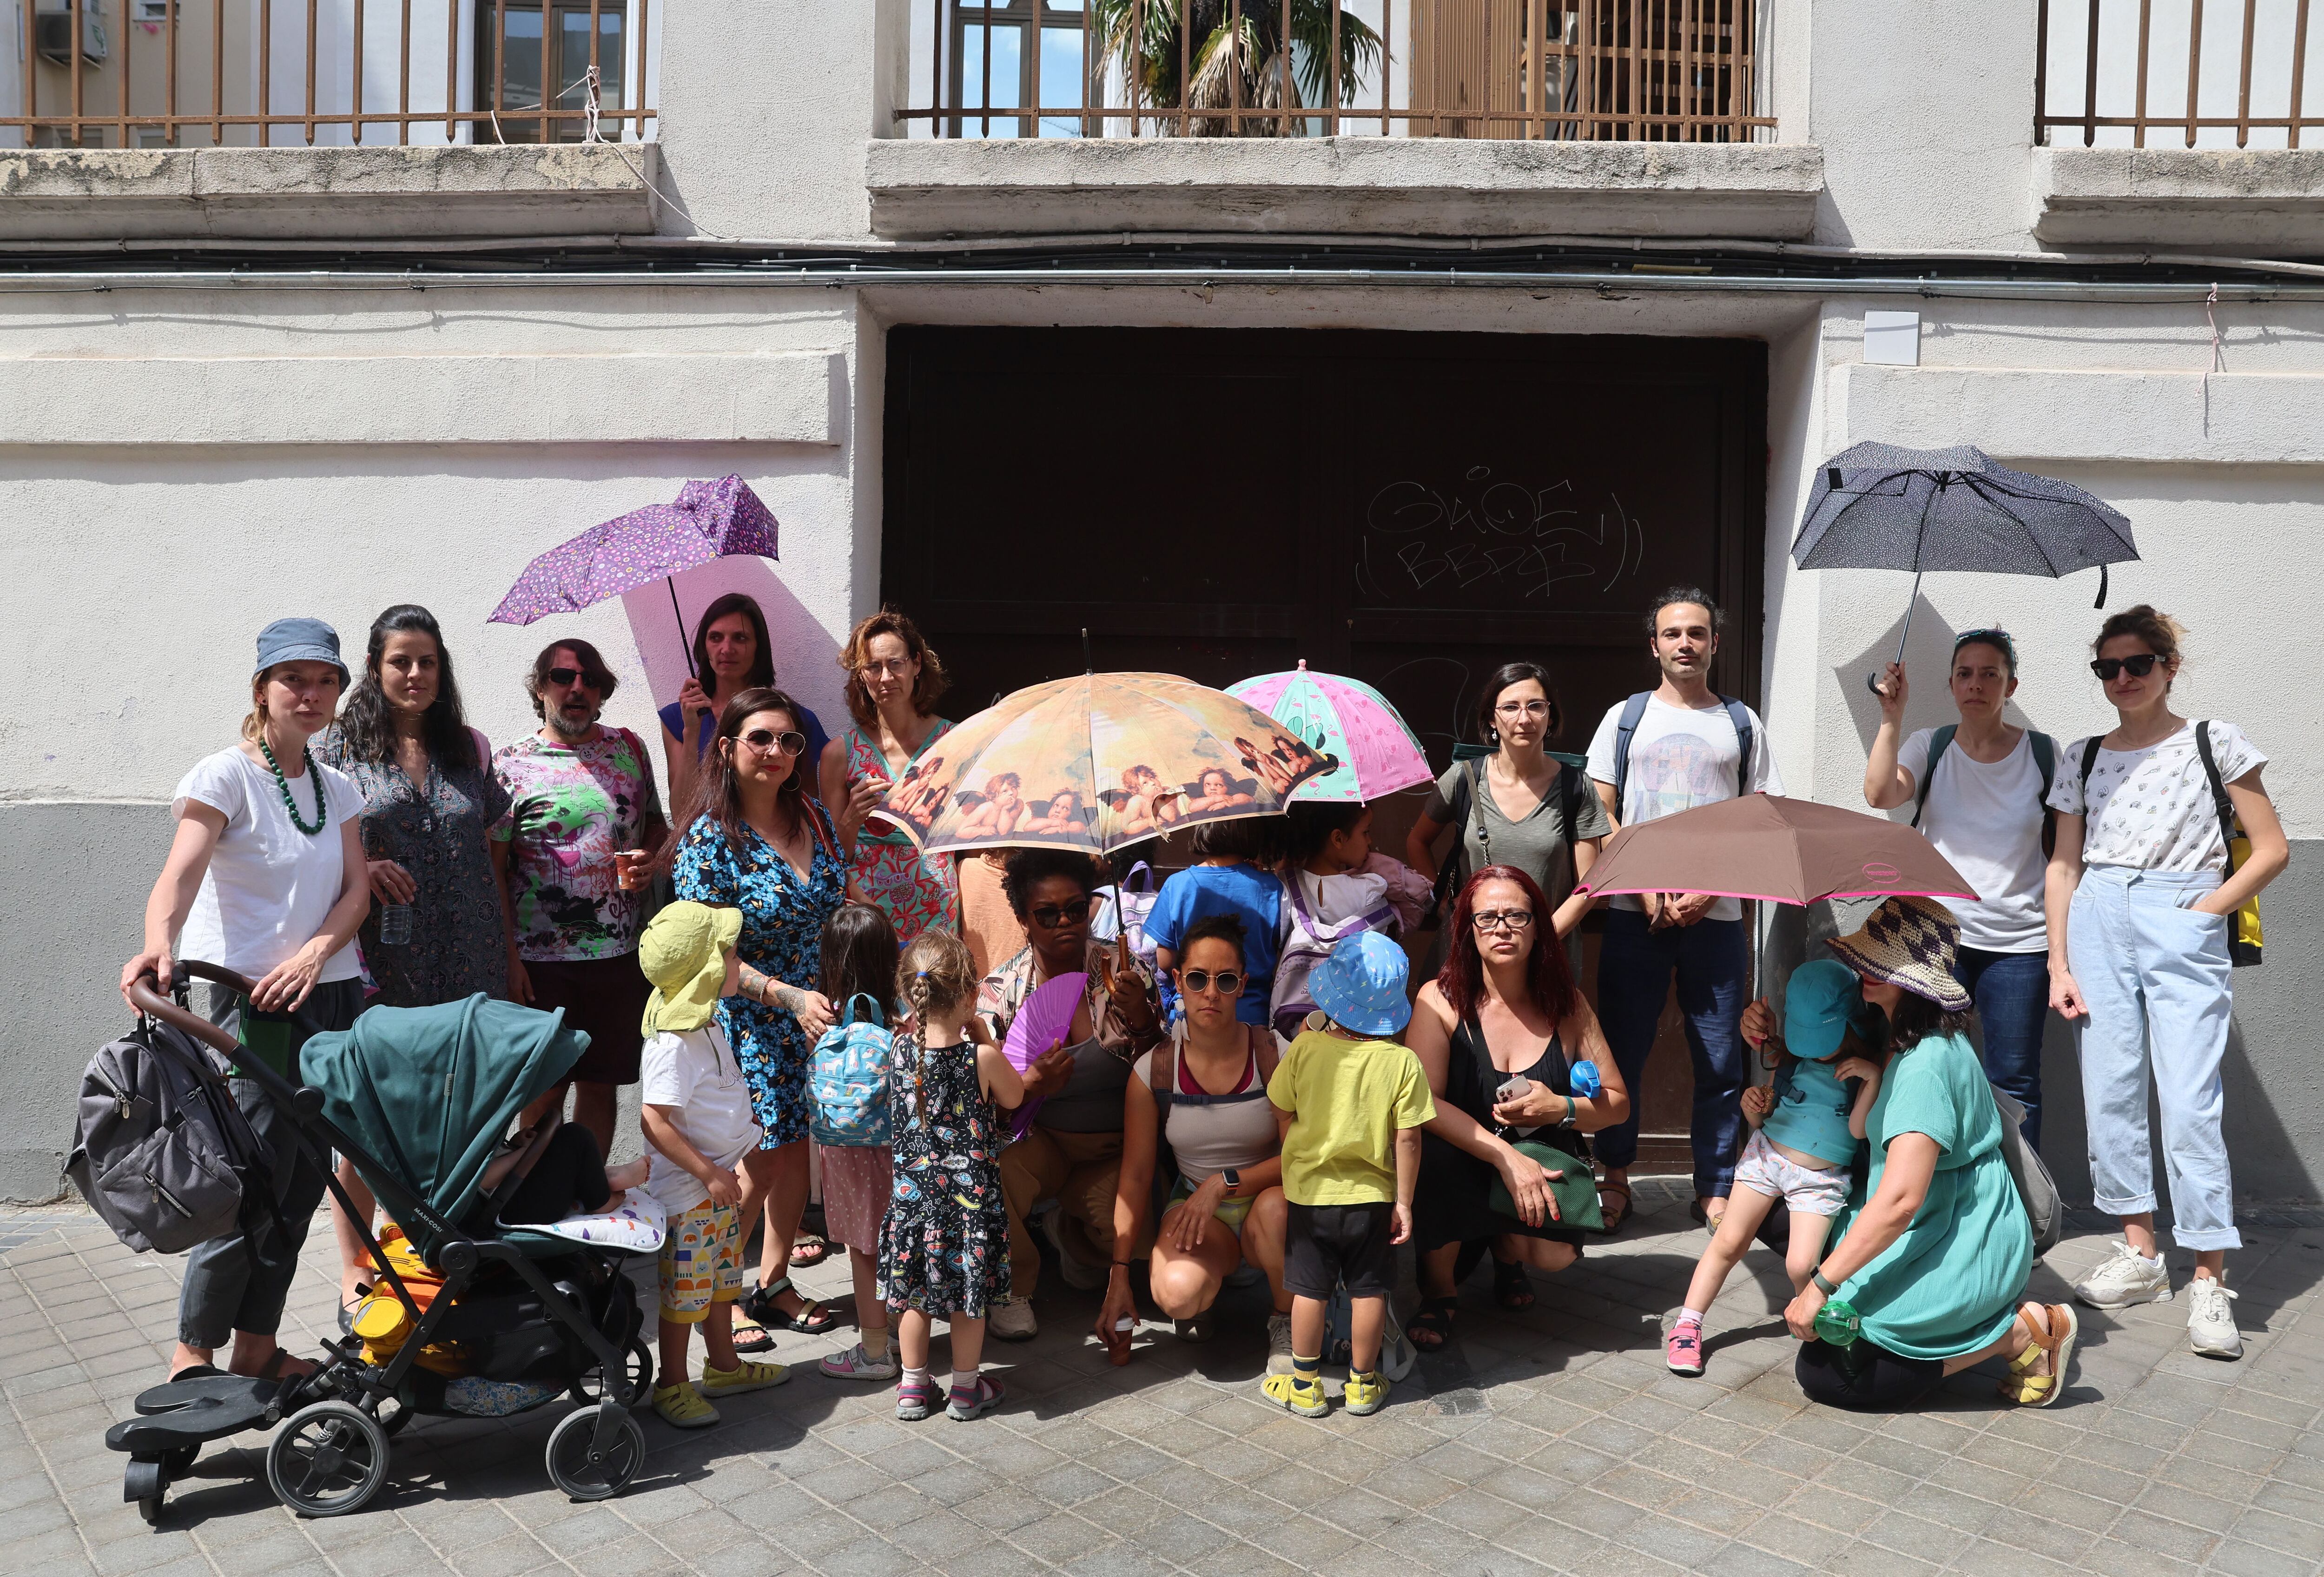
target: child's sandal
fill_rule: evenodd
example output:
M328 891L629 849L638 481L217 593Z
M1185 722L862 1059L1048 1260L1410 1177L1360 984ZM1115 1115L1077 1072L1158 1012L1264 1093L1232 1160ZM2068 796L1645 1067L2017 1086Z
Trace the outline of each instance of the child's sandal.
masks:
M2017 1317L2030 1337L2024 1348L2008 1362L2008 1376L1998 1388L2001 1397L2017 1405L2041 1407L2052 1405L2063 1391L2068 1367L2079 1333L2079 1321L2070 1305L2043 1305L2048 1326L2048 1341L2022 1305ZM2030 1373L2033 1365L2047 1356L2050 1372L2043 1374Z

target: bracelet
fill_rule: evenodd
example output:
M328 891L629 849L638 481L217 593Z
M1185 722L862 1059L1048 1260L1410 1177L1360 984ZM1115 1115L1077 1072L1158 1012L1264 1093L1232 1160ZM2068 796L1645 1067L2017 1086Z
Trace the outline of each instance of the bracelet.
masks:
M1577 1107L1573 1097L1568 1094L1563 1097L1566 1102L1566 1111L1558 1126L1563 1127L1571 1127L1575 1120Z
M1840 1289L1824 1275L1819 1266L1812 1274L1812 1283L1827 1296L1836 1296Z

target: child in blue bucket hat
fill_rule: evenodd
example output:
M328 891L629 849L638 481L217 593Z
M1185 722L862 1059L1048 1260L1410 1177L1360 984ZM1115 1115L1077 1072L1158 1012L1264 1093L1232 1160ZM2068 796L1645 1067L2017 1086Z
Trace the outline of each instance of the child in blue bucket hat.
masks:
M1389 1387L1379 1366L1392 1279L1392 1247L1408 1240L1421 1149L1420 1128L1436 1114L1425 1077L1415 1055L1396 1040L1410 1019L1406 957L1400 945L1376 931L1343 937L1307 980L1317 1008L1267 1085L1269 1101L1292 1117L1282 1145L1282 1185L1288 1203L1284 1282L1292 1294L1292 1373L1267 1376L1262 1393L1296 1414L1316 1418L1329 1410L1320 1375L1329 1299L1343 1282L1351 1301L1351 1363L1342 1402L1351 1414L1368 1415L1384 1406Z

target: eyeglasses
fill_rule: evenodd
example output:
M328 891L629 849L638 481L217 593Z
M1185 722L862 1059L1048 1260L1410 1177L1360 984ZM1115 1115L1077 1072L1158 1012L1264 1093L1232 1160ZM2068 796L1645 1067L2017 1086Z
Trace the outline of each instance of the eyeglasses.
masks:
M1514 933L1521 933L1533 923L1535 917L1530 911L1523 910L1479 911L1472 916L1473 927L1480 932L1507 929Z
M2124 658L2104 658L2093 659L2089 666L2094 674L2104 682L2112 682L2121 671L2126 669L2135 677L2144 678L2151 674L2159 659L2155 653L2148 652Z
M1087 919L1093 900L1084 897L1059 905L1036 905L1030 911L1031 918L1043 928L1053 929L1066 924L1078 924Z
M859 666L858 672L867 678L891 677L903 677L908 673L910 659L902 659L866 661Z
M1185 994L1207 994L1214 985L1219 994L1231 997L1239 995L1246 977L1242 973L1231 970L1213 972L1195 969L1182 969L1179 973L1181 990Z
M776 732L762 728L752 731L742 736L742 742L761 755L778 752L785 757L797 757L804 753L807 741L802 733L793 731Z
M1522 718L1545 718L1550 711L1549 704L1542 699L1530 701L1501 703L1494 706L1495 716L1513 721Z
M601 690L604 687L598 678L585 671L570 668L559 667L548 669L545 678L549 682L562 687L570 687L578 684L593 690Z

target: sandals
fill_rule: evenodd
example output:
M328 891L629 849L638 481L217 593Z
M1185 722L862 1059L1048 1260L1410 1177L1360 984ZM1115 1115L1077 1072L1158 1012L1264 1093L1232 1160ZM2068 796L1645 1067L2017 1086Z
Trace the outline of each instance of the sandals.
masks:
M2020 1306L2018 1320L2025 1328L2030 1340L2019 1354L2009 1361L2008 1375L1997 1388L2001 1398L2021 1406L2048 1407L2061 1396L2079 1332L2079 1321L2071 1307L2062 1305L2042 1305L2048 1325L2048 1340L2028 1315L2032 1305ZM2033 1365L2045 1356L2049 1359L2049 1373L2031 1374Z
M1497 1257L1494 1261L1494 1286L1496 1300L1502 1308L1512 1311L1521 1311L1533 1305L1536 1297L1523 1263L1499 1260Z
M1458 1309L1457 1296L1424 1297L1418 1313L1408 1324L1406 1333L1413 1347L1422 1352L1434 1352L1444 1347L1451 1338L1454 1316Z
M1713 1215L1699 1197L1690 1204L1690 1213L1694 1222L1704 1227L1708 1234L1715 1237L1723 1220L1724 1211Z
M829 1255L830 1248L826 1240L819 1234L804 1232L796 1238L790 1250L789 1264L793 1268L805 1268L820 1263Z
M1633 1198L1631 1191L1626 1181L1606 1178L1599 1183L1599 1194L1603 1222L1601 1232L1610 1234L1619 1230L1628 1220L1633 1211ZM1609 1194L1619 1196L1613 1204L1609 1203Z
M741 1311L761 1328L812 1335L824 1333L841 1323L835 1311L809 1298L794 1286L791 1277L787 1275L775 1281L757 1286L740 1299ZM774 1302L785 1291L796 1292L805 1305L796 1316L783 1313Z

